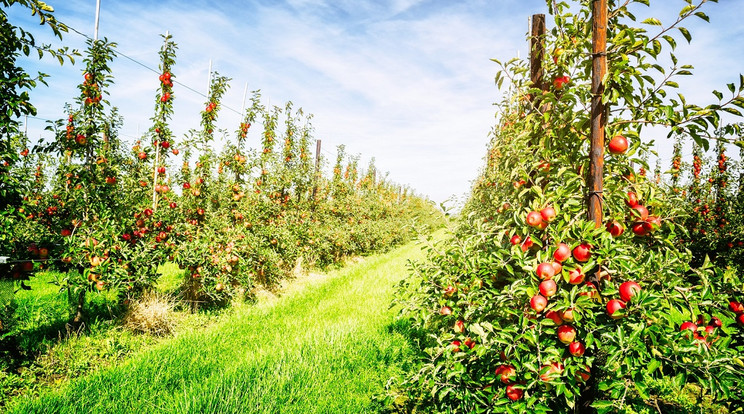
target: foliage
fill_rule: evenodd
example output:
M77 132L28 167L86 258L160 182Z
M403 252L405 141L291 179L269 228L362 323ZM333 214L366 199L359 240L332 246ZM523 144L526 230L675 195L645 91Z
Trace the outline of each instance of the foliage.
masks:
M609 106L606 136L628 138L630 149L604 155L603 225L598 228L586 216L588 191L585 178L589 165L591 47L591 7L588 3L572 4L547 2L556 24L545 40L553 59L545 63L547 78L556 80L542 90L529 82L527 65L517 58L502 64L496 82L510 91L501 102L484 166L451 240L432 247L427 262L413 264L411 279L402 285L399 300L404 314L421 333L421 367L399 386L409 395L409 409L437 412L635 412L672 403L667 393L692 386L713 397L720 409L741 410L743 333L729 302L742 300L741 278L706 262L691 268L691 252L680 247L679 239L687 237L682 199L647 177L647 160L652 143L643 139L643 130L651 125L670 127L671 134L687 136L704 146L718 133L737 134L741 125L722 123L721 113L742 105L742 83L730 100L702 107L687 103L683 97L667 98L667 92L677 86L671 78L689 74L689 66L679 65L673 54L676 42L670 29L676 29L688 42L690 34L679 23L690 17L707 18L698 5L688 4L669 27L654 18L643 21L644 26L660 26L656 35L634 25L635 17L627 6L633 2L610 2L608 33L608 73L602 98ZM671 49L672 68L664 69L658 61L664 41ZM626 282L636 282L640 288L628 294ZM557 250L565 243L567 256Z

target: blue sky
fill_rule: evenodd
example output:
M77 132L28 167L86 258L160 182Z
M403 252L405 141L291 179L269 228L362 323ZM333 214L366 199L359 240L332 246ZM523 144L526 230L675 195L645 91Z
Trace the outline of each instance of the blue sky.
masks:
M526 34L528 15L547 12L544 0L401 0L361 1L357 0L145 1L102 1L99 35L118 43L118 51L156 69L162 33L170 31L179 47L174 71L179 82L206 93L209 60L216 71L233 79L223 104L240 110L246 83L249 90L261 89L265 103L282 106L289 100L314 116L315 137L323 140L324 156L332 158L336 145L345 144L350 154L361 154L363 165L374 156L379 170L389 172L391 180L408 185L438 202L467 193L483 159L499 95L493 81L497 67L489 58L506 59L527 53ZM705 8L712 22L692 21L686 25L694 35L692 45L681 44L677 53L681 62L695 65L695 77L682 84L682 91L690 100L709 103L712 89L725 90L725 83L737 81L744 68L744 0L722 0ZM149 126L158 80L157 75L122 57L113 63L115 82L110 99L125 118L121 136L131 141ZM81 65L63 65L49 59L24 61L24 67L52 74L49 87L40 87L31 94L41 118L62 119L64 102L71 102L81 78ZM82 32L93 35L95 0L49 0L58 19ZM172 125L178 137L198 124L198 112L203 109L204 97L176 85L175 115ZM666 23L672 20L684 3L680 0L656 0L653 9L639 8L639 16L654 14ZM220 116L219 127L234 132L241 116L225 109ZM28 128L32 139L43 135L44 122L31 119ZM11 8L12 22L34 22L23 9ZM72 32L65 37L65 44L84 49L84 38ZM660 140L657 148L663 155L671 145ZM250 136L254 147L259 140L256 130ZM33 28L40 39L47 39L41 30Z

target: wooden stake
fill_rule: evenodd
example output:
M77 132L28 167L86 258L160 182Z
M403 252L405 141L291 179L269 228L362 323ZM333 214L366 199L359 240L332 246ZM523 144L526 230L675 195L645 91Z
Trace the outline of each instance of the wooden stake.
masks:
M592 45L593 43L591 97L591 129L590 162L587 180L588 192L587 202L588 206L588 217L598 227L602 225L603 160L604 154L605 128L607 123L607 112L606 105L601 101L605 90L603 82L607 69L606 47L607 42L608 8L607 0L593 0L592 7L593 28Z
M321 141L319 138L316 142L316 146L315 167L315 172L314 181L315 183L313 189L313 200L315 200L317 194L318 186L318 179L320 171L320 159L321 145Z
M530 77L533 87L544 90L543 69L543 64L545 49L545 37L546 33L545 16L544 14L534 14L531 19L530 56Z

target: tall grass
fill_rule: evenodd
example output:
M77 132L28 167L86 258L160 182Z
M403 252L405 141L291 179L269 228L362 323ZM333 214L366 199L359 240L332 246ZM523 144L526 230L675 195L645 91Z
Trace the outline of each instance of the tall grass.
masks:
M10 412L29 413L359 413L380 411L374 397L383 392L386 380L401 373L411 352L406 336L392 328L394 310L389 309L395 283L407 273L406 260L423 258L423 254L417 245L409 244L385 254L372 256L355 265L331 272L323 279L276 300L252 306L240 306L222 322L201 331L180 335L117 366L80 379L57 391L46 393L39 398L22 400L12 407Z

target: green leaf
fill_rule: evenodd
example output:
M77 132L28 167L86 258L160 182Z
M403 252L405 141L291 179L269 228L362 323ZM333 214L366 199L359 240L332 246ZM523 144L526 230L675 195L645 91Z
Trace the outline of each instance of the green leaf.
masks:
M711 92L720 100L724 99L723 98L723 94L720 92L716 90L715 90Z
M679 31L680 31L687 41L689 43L690 43L692 38L691 35L687 29L683 27L678 27Z
M643 24L653 25L658 26L662 26L662 24L660 20L656 18L650 17L652 18L648 18L641 22Z
M742 117L743 116L741 112L738 110L734 108L729 107L726 107L722 108L724 111L740 117Z
M704 13L701 11L699 11L695 13L694 12L695 16L696 16L706 21L706 22L710 22L710 20L708 16Z
M728 89L732 92L730 93L736 93L736 88L734 83L731 83L727 84Z

